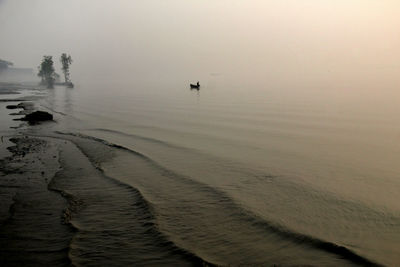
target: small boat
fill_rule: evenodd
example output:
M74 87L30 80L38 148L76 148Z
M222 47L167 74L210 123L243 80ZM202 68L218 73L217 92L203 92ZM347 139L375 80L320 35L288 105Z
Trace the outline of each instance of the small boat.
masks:
M200 84L198 81L197 84L190 84L190 88L192 89L196 89L199 90L200 88Z

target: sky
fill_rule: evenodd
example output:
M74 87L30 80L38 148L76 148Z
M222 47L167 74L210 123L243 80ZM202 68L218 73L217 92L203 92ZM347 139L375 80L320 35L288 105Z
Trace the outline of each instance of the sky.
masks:
M224 75L233 81L243 83L266 84L277 87L299 86L318 87L323 86L328 87L399 88L400 82L400 1L394 0L209 0L146 0L118 0L114 1L100 0L34 0L0 0L0 58L14 62L16 66L37 68L43 55L52 55L57 58L64 52L71 54L74 61L71 71L75 79L140 79L147 81L158 79L162 80L189 79L217 73Z

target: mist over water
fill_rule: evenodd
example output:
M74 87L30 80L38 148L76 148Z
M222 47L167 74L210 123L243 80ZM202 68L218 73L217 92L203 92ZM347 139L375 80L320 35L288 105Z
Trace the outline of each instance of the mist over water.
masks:
M211 73L224 74L228 80L236 83L253 84L266 88L293 90L324 90L344 94L351 92L368 92L376 90L393 91L399 84L398 71L400 66L395 59L399 57L398 45L400 41L398 32L400 4L395 1L319 1L315 0L295 1L181 1L92 1L49 1L18 1L3 1L0 12L0 32L2 36L1 54L21 66L36 67L45 53L56 56L65 51L74 56L73 76L77 79L127 81L143 81L206 80Z
M102 166L106 174L140 191L152 207L160 232L180 247L208 261L223 264L258 263L337 265L339 259L350 257L348 264L359 263L355 258L322 242L327 242L348 248L356 254L381 264L394 266L400 263L400 194L400 152L400 62L400 3L396 1L323 1L319 0L251 1L228 0L214 1L99 1L20 1L2 0L0 4L0 58L14 62L16 66L36 68L43 55L53 55L59 72L59 56L64 52L72 55L71 78L75 85L73 90L56 88L40 103L41 107L53 111L58 122L51 130L79 133L122 146L127 149ZM201 91L188 89L189 83L201 82ZM131 165L134 158L128 150L145 156ZM292 260L286 258L288 253L295 256Z

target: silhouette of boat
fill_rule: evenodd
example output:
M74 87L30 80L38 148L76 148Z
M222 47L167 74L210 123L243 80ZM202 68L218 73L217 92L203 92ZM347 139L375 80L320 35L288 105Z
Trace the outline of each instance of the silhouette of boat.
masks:
M199 90L200 88L200 84L198 81L197 84L190 84L190 88L192 89L196 89Z

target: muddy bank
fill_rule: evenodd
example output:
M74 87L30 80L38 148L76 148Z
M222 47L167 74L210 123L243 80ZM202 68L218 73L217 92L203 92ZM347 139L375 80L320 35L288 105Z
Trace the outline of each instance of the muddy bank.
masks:
M68 256L69 246L74 230L65 218L68 205L67 200L48 186L50 182L61 167L59 163L59 150L56 143L49 139L41 138L32 138L25 136L18 136L8 139L14 145L8 148L12 155L0 160L0 266L69 266L70 262Z
M0 83L0 95L20 94L24 97L16 98L0 98L2 113L0 134L1 138L0 143L1 152L0 163L0 266L71 266L68 255L70 243L75 231L69 222L68 200L57 191L51 188L51 182L62 167L59 161L60 149L59 145L61 141L54 140L49 138L29 137L22 132L14 130L28 124L23 123L16 127L11 124L14 116L25 116L17 119L25 119L30 114L35 114L36 105L34 101L40 96L35 95L43 89L16 84L8 84ZM10 115L7 110L13 111Z
M53 115L47 112L43 111L35 111L25 115L24 117L19 119L14 119L17 120L26 121L31 125L40 123L41 122L49 121L53 121Z
M31 125L46 121L53 121L53 115L45 111L37 110L35 112L35 107L33 102L22 102L16 105L7 105L6 108L12 110L17 109L21 109L21 111L12 113L8 115L16 116L21 115L25 115L24 117L15 119L13 120L22 121L26 121Z
M34 111L34 103L30 102L19 102L21 103L11 105L7 105L6 108L11 110L15 110L20 109L20 111L11 113L9 115L15 116L22 115L26 115Z

